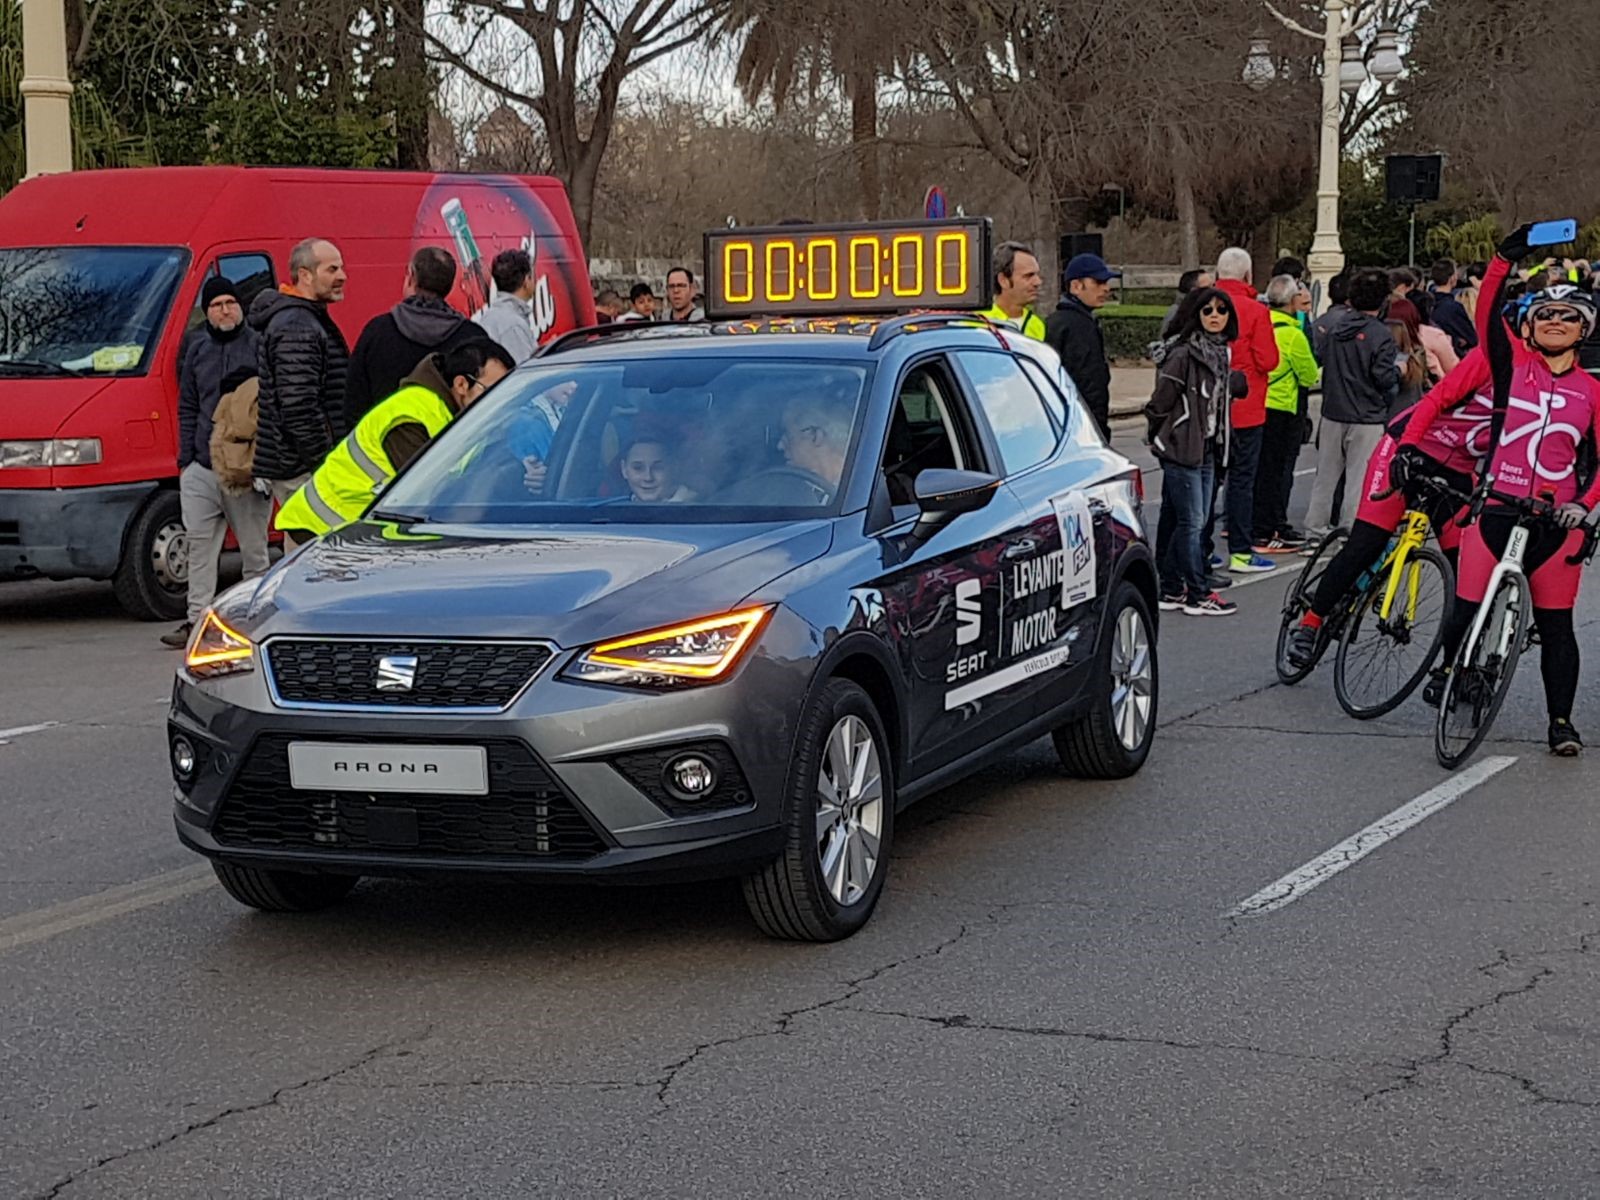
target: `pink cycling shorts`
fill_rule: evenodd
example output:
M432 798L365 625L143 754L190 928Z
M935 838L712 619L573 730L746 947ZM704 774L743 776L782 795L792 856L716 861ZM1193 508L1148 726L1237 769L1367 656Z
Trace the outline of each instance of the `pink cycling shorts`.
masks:
M1534 607L1540 609L1569 610L1574 607L1580 588L1581 566L1569 564L1566 560L1582 548L1583 530L1572 530L1564 539L1558 551L1534 570L1528 579ZM1484 599L1490 577L1501 556L1486 543L1480 523L1464 531L1457 571L1457 597L1476 604Z
M1407 509L1407 498L1399 490L1379 501L1372 497L1389 489L1389 467L1400 443L1393 436L1385 434L1368 461L1363 477L1361 496L1355 518L1391 532L1398 531ZM1462 531L1451 519L1435 529L1442 550L1454 549L1460 544Z

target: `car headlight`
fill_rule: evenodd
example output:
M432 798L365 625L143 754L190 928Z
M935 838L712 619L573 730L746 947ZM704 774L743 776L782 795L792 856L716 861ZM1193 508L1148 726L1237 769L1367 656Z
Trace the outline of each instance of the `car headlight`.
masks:
M98 464L102 461L102 446L99 438L70 438L62 439L0 441L0 468L33 468Z
M659 688L708 683L726 677L753 640L772 609L768 605L686 623L596 645L578 657L563 673L568 677L594 682Z
M201 679L254 670L254 645L248 637L227 625L212 609L207 609L192 635L185 654L185 667L190 674Z

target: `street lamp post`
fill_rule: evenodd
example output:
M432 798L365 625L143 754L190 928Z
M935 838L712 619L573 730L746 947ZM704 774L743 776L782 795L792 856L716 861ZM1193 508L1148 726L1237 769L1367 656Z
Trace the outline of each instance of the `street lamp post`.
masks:
M1356 95L1370 78L1353 23L1360 0L1323 0L1325 23L1320 35L1283 14L1268 0L1262 2L1283 26L1302 36L1322 40L1323 54L1319 165L1315 233L1307 261L1319 307L1325 306L1330 280L1344 269L1345 261L1339 234L1339 190L1341 95ZM1385 26L1375 36L1369 74L1383 87L1399 76L1403 69L1395 31ZM1263 90L1278 76L1266 39L1258 34L1252 41L1242 74L1243 81L1254 90Z
M23 97L26 159L26 177L72 170L70 99L74 90L68 72L64 12L61 0L23 0L22 9L24 70L19 89Z

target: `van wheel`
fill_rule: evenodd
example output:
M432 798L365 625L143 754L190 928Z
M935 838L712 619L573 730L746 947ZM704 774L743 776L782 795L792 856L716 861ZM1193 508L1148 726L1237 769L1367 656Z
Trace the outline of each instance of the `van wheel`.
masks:
M849 936L866 924L882 891L892 839L895 802L893 767L881 719L866 692L850 680L833 679L820 689L802 717L785 805L786 842L783 853L766 868L742 880L746 904L757 925L769 936L791 940L832 941Z
M310 912L330 907L345 898L360 880L356 875L326 875L262 869L213 860L212 865L219 882L234 899L247 906L268 912Z
M1053 740L1062 765L1070 775L1088 779L1120 779L1136 773L1147 758L1155 730L1159 684L1157 654L1148 607L1139 592L1125 581L1111 595L1110 624L1097 651L1089 708L1053 732Z
M129 528L121 559L113 579L114 595L127 614L141 620L164 621L183 619L187 607L188 547L178 491L162 488L137 512Z

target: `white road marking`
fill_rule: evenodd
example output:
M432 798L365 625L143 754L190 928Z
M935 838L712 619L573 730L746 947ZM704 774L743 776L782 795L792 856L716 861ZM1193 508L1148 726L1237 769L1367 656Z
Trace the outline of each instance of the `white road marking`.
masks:
M1229 917L1259 916L1281 909L1354 864L1381 846L1445 807L1517 762L1514 756L1497 756L1484 759L1419 796L1244 900L1228 913Z
M214 886L214 876L209 863L201 863L57 904L37 911L22 914L0 921L0 954L37 942L208 889Z
M12 738L57 727L61 723L52 721L0 730L0 745Z

